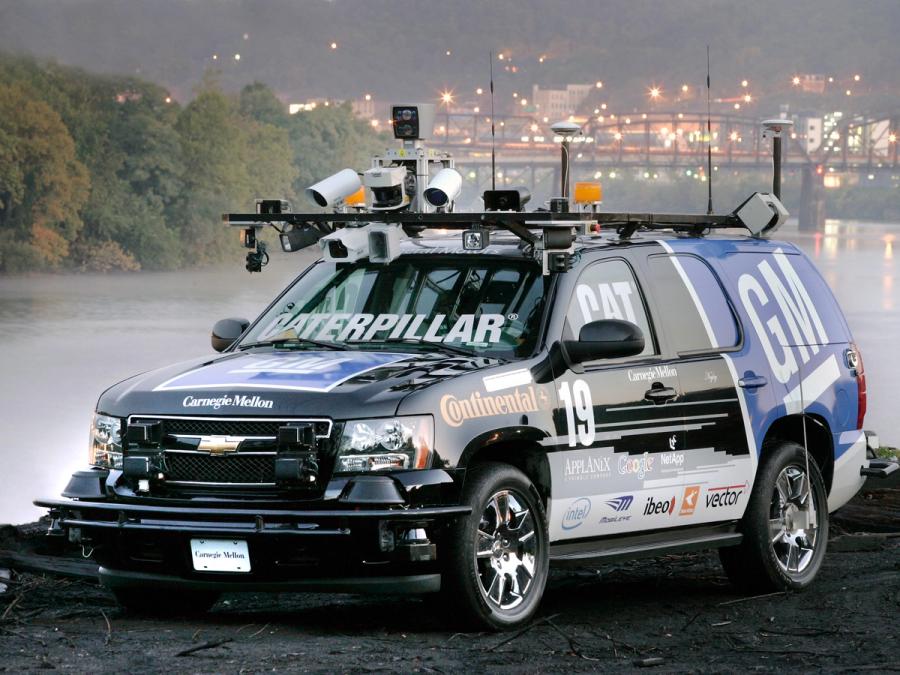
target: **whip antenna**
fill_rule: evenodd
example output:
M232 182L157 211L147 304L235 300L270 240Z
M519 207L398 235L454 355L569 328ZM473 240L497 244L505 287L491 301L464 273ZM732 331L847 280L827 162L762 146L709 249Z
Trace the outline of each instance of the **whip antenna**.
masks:
M707 73L706 77L707 97L707 166L708 200L707 214L713 215L712 186L712 158L711 143L712 139L711 128L711 119L710 92L711 88L710 69L710 48L707 44Z
M495 180L496 178L496 172L495 165L496 161L495 142L495 127L494 104L494 91L493 68L493 51L491 50L489 54L490 62L490 81L491 119L491 189L496 190Z

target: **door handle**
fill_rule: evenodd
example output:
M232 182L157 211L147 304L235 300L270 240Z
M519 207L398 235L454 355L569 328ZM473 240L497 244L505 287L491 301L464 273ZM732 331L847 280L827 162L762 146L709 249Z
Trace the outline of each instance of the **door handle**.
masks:
M765 386L768 382L766 377L753 374L752 372L749 372L743 377L738 380L738 385L743 388L748 389L756 389Z
M677 397L678 393L673 387L655 386L645 392L645 399L649 400L655 403L663 403Z

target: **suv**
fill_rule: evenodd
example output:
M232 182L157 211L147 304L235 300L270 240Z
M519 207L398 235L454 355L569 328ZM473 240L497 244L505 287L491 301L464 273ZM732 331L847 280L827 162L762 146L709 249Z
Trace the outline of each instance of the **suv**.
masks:
M102 581L125 607L146 610L204 610L225 590L442 593L468 623L498 630L520 625L536 613L551 565L717 547L729 579L752 592L803 588L812 582L825 556L830 513L856 495L870 471L863 422L867 398L862 361L837 303L810 261L791 244L745 236L631 227L617 234L571 227L563 258L541 254L524 213L519 228L495 228L490 241L420 228L404 236L388 262L319 260L302 273L254 322L228 318L215 326L212 344L222 353L132 377L102 393L93 420L89 469L75 473L61 499L35 502L51 510L51 531L94 552ZM483 216L441 214L440 227L481 227Z

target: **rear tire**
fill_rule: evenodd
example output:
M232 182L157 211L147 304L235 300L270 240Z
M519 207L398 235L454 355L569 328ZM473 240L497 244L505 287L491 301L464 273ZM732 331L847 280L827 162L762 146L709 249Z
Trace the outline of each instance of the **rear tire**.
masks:
M804 449L796 443L780 442L764 448L764 461L758 470L755 484L744 516L740 524L743 540L739 546L720 549L720 558L728 578L743 591L757 593L803 589L812 582L821 566L827 547L829 523L825 485L820 472L812 457L806 458Z
M220 597L220 593L209 591L197 591L181 590L177 591L147 588L117 588L111 590L118 603L122 608L131 613L159 616L190 615L196 615L205 613L213 607Z
M441 595L455 610L454 618L468 628L495 630L508 630L521 626L532 618L538 609L546 583L549 565L549 540L543 503L528 477L514 466L497 463L477 464L467 472L462 502L472 507L472 513L455 525L443 570Z

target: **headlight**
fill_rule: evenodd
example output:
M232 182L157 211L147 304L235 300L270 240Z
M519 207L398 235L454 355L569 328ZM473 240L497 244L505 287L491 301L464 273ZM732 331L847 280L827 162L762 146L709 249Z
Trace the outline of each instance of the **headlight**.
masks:
M336 472L361 472L400 469L424 469L430 467L432 454L434 433L432 416L390 418L347 421L338 446Z
M122 419L94 413L90 434L89 459L90 465L99 467L120 469L122 465Z

